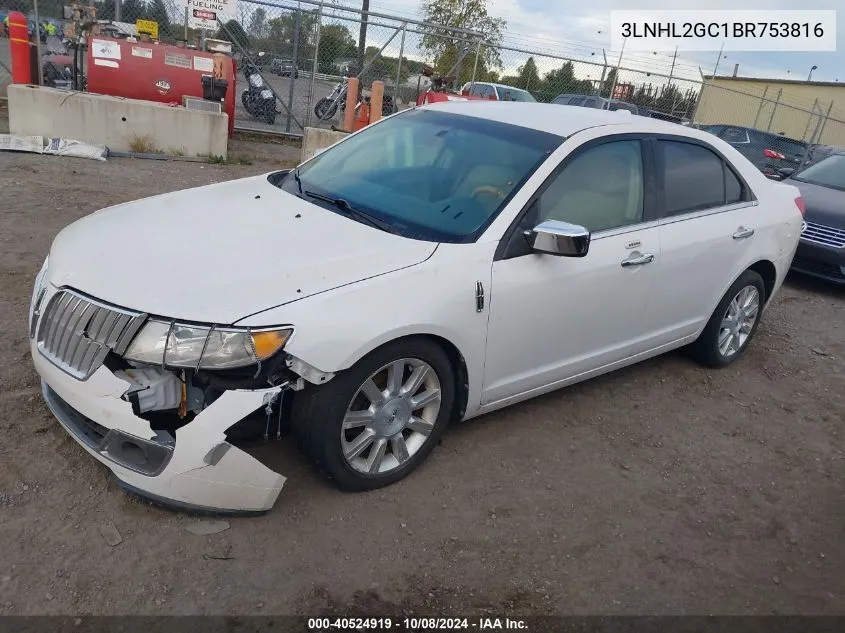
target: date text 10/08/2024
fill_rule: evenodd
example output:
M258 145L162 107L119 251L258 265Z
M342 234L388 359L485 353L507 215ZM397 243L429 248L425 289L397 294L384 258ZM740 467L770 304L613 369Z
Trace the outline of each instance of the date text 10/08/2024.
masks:
M507 618L486 617L480 618L464 618L406 617L401 619L383 618L308 618L308 631L319 632L341 630L363 631L370 630L419 631L438 630L516 630L527 631L528 627L524 620Z

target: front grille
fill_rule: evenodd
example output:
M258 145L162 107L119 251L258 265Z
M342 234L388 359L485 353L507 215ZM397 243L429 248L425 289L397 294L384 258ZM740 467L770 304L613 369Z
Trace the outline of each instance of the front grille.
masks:
M831 246L835 248L841 248L845 247L845 229L841 229L827 226L811 222L806 222L806 228L802 231L801 238L806 241L825 246Z
M64 289L57 292L50 300L41 317L38 329L37 341L40 352L55 365L76 378L84 381L102 364L110 350L122 353L143 323L147 315L108 305L71 290Z
M838 279L845 280L845 274L840 266L825 262L813 260L796 254L791 265L797 269L805 272L812 273L834 279Z

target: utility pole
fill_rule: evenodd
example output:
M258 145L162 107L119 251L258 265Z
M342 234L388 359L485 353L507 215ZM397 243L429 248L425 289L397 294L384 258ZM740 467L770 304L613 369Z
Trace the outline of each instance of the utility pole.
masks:
M370 0L362 0L362 6L361 23L359 33L357 69L357 74L359 77L364 65L366 42L368 19L368 15Z

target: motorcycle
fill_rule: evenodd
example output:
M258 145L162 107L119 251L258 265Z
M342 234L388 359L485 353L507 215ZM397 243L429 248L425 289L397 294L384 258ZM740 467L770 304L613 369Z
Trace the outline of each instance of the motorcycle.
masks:
M341 82L336 84L330 94L317 102L314 107L314 114L320 120L326 121L334 117L339 110L344 114L346 103L346 95L348 83L348 77ZM393 114L396 110L392 95L383 95L382 110L382 116L385 117ZM360 89L356 106L356 111L363 102L370 103L370 97L363 98Z
M276 98L273 92L264 81L257 64L248 60L243 67L243 73L249 85L242 93L242 103L247 112L255 118L263 120L272 125L275 121L276 113ZM260 52L259 58L263 56L264 52Z

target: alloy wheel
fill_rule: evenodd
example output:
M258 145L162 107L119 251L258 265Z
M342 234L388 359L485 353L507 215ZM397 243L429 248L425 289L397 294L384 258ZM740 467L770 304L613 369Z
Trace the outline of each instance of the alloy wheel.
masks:
M423 446L433 430L440 411L442 398L440 381L434 369L427 362L412 358L402 358L383 366L360 385L348 407L343 420L341 433L342 453L348 465L359 472L371 475L382 475L401 467Z

